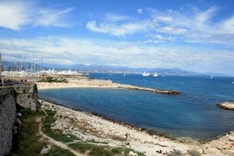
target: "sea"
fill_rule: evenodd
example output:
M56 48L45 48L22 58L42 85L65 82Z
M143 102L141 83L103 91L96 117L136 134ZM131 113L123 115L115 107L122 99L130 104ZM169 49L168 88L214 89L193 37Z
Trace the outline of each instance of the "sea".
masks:
M147 129L160 134L177 139L184 138L189 138L202 141L209 141L225 134L234 129L234 111L226 110L217 107L217 104L227 101L234 101L234 77L214 77L212 78L208 76L167 76L169 75L154 77L152 76L144 77L140 74L115 74L91 73L90 77L97 79L104 79L111 80L116 83L127 84L158 89L175 90L182 93L179 95L167 95L144 91L123 89L103 88L67 88L55 89L39 90L39 97L72 108L101 115L115 120L141 128Z

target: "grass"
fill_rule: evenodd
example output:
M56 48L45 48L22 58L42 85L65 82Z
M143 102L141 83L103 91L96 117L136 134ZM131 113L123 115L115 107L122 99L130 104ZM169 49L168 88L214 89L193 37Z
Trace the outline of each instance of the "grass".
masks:
M49 136L58 141L64 142L65 143L72 142L75 140L80 140L79 142L70 144L68 146L74 149L79 151L79 152L84 154L85 153L91 156L106 156L121 155L123 151L126 155L131 151L135 151L133 149L125 148L116 148L108 147L107 144L109 143L105 142L102 142L96 141L93 139L85 141L83 141L75 136L70 134L66 135L64 133L63 135L61 130L50 130L51 124L55 123L56 119L56 117L54 117L56 113L56 112L48 110L46 110L46 112L48 115L44 120L42 129L44 133L45 133ZM144 154L139 152L137 152L138 154L138 156L144 156ZM94 145L97 144L103 144L106 146L100 145Z
M56 146L53 146L51 149L50 153L49 153L44 156L76 156L74 154L67 150L64 150Z
M126 156L130 151L135 151L131 149L119 147L115 148L107 146L108 142L100 142L93 140L82 141L78 137L71 135L66 135L62 134L62 132L58 130L54 131L50 129L51 125L57 120L54 116L56 112L52 111L46 111L48 115L45 119L42 125L42 131L51 137L58 141L65 142L71 142L75 140L80 140L78 143L69 144L70 147L84 154L84 153L90 156L115 156L122 155L122 152L124 152ZM21 120L22 124L20 126L20 133L18 137L18 141L17 148L13 149L11 156L23 156L27 155L40 156L40 152L42 148L50 143L46 140L41 138L39 134L39 123L35 122L36 118L45 116L43 112L41 111L36 112L28 109L24 109L21 113L22 113ZM50 145L51 149L49 153L44 156L75 156L72 152L62 149L59 147L54 145ZM137 152L139 156L144 156L144 154ZM104 144L102 145L94 145L96 144Z
M17 145L12 151L12 152L11 156L16 156L14 155L21 156L31 155L36 156L40 156L40 152L43 148L45 146L49 144L46 140L43 140L39 141L41 137L42 136L38 135L39 131L38 132L39 127L39 123L35 122L36 118L39 117L43 117L44 113L40 111L38 112L33 111L28 109L24 109L21 113L22 113L22 115L20 119L22 123L20 126L20 132L18 136L18 141ZM62 154L62 155L67 156L74 156L74 154L69 151L61 149L61 148L52 145L51 148L50 153L46 154L46 156L58 156Z
M127 148L116 147L116 148L105 146L103 146L91 144L87 142L77 142L79 143L69 144L69 148L70 147L74 149L79 151L79 152L84 154L85 153L89 155L90 156L111 156L122 155L122 152L124 152L126 156L131 151L135 152L133 149ZM144 156L144 154L139 152L136 152L138 155L139 156Z
M54 116L56 113L56 112L50 110L46 110L46 112L48 115L45 119L43 123L42 130L44 133L56 140L59 141L64 142L62 143L73 142L75 140L79 140L81 139L71 134L66 135L61 133L63 132L60 130L52 130L51 128L51 124L55 123L56 119Z
M89 143L102 144L109 144L106 142L102 142L96 141L93 139L86 141Z
M194 150L189 150L188 153L190 156L201 156L201 155L198 151Z

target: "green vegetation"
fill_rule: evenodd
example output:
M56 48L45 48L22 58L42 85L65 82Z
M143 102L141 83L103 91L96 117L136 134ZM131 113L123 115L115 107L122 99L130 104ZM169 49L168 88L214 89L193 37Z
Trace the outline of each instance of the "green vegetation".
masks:
M198 151L194 150L189 150L188 153L190 156L201 156L201 155Z
M69 144L69 148L70 147L74 149L79 151L79 152L84 154L85 152L87 155L87 150L89 156L98 156L103 155L101 156L106 156L121 155L123 151L126 154L124 155L129 155L127 154L131 151L135 151L133 149L127 148L117 147L115 148L106 146L102 146L98 145L90 144L87 142L82 142L82 141L77 143L71 144ZM139 152L135 152L139 155L137 156L144 156L144 154Z
M76 150L77 150L81 153L88 153L88 155L93 156L101 156L99 155L106 156L121 155L122 151L123 152L127 155L130 151L134 151L134 150L127 148L116 148L108 147L107 144L109 143L105 142L102 142L96 141L92 139L92 140L83 141L75 136L70 134L65 135L64 133L63 135L61 130L51 130L51 124L55 123L56 119L56 117L54 117L56 113L56 112L50 110L46 110L47 115L48 115L45 119L43 123L42 129L44 133L56 140L59 141L66 143L76 141L74 140L79 140L79 142L75 143L69 144L69 148L70 147ZM138 156L144 156L144 154L142 153L137 152L138 154ZM97 144L104 144L102 145L95 145Z
M65 78L61 77L63 78L54 78L50 76L46 77L46 78L41 80L41 82L46 82L53 83L51 82L64 83L68 83L68 82Z
M46 139L42 139L42 135L39 135L39 128L40 122L35 122L38 117L44 118L45 114L41 111L33 111L25 108L22 112L20 131L18 138L17 148L13 149L11 156L15 156L15 155L19 156L30 155L39 156L42 149L47 145L51 146L50 152L44 156L75 156L72 152L62 149L58 146L52 145ZM130 151L136 152L134 150L127 148L122 147L118 147L114 148L109 146L107 142L102 142L96 141L92 139L92 140L83 141L75 136L70 134L66 135L62 134L62 132L58 130L51 130L50 127L56 120L55 116L56 112L48 110L46 112L48 116L46 116L42 124L42 130L44 133L58 141L65 142L65 143L72 142L75 140L79 140L79 142L74 143L70 143L69 146L70 147L84 154L84 153L90 156L113 156L122 155L122 153L127 156ZM144 153L135 152L140 156L144 156Z
M91 140L86 141L89 143L104 144L109 144L106 142L100 142L96 141L93 139Z
M71 142L75 140L80 140L80 139L73 135L69 134L68 135L62 134L62 131L60 130L51 130L51 124L55 123L56 119L54 116L56 113L56 112L48 110L46 110L47 115L48 115L45 119L43 123L42 130L43 132L54 139L58 141L65 142L63 143Z
M67 150L62 149L56 146L55 145L52 149L51 147L50 153L49 153L44 156L76 156L74 154Z
M182 152L180 150L177 150L172 152L167 156L183 156Z
M40 111L36 112L28 109L26 109L21 112L22 113L21 120L22 124L20 126L20 132L18 138L18 146L16 146L15 150L14 148L11 155L14 156L14 155L21 156L31 155L36 156L40 156L40 152L43 148L45 146L49 144L47 140L41 139L41 137L42 136L38 135L39 131L39 123L35 122L36 118L39 117L43 117L44 113ZM69 151L65 150L62 149L56 146L51 145L51 148L50 153L49 153L44 156L61 156L61 152L63 156L74 156L74 154Z

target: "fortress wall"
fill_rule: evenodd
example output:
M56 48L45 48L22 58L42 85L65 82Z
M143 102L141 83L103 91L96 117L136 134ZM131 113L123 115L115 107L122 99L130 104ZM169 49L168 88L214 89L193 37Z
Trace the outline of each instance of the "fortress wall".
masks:
M16 113L16 105L14 93L14 89L12 88L0 88L0 129L0 155L4 155L9 154L10 151L12 146L12 142L13 132L12 134L14 123L15 123Z
M17 105L18 105L23 108L28 108L33 110L37 110L39 107L38 97L37 90L37 86L34 84L17 84L17 85L6 87L0 87L0 156L9 154L11 150L12 146L12 142L13 134L17 134L17 129L18 131L17 125L20 124L20 120L17 117Z

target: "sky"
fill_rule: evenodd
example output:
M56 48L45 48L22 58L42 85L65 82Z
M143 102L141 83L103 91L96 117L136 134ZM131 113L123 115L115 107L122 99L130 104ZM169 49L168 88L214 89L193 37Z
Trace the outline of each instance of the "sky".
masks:
M71 65L75 64L96 65L123 66L136 68L140 67L153 68L179 68L192 71L201 72L212 72L225 74L234 76L234 1L230 0L120 0L72 0L68 1L62 0L0 0L0 52L3 60L19 62L29 62L33 60L36 63L41 64L45 63Z

